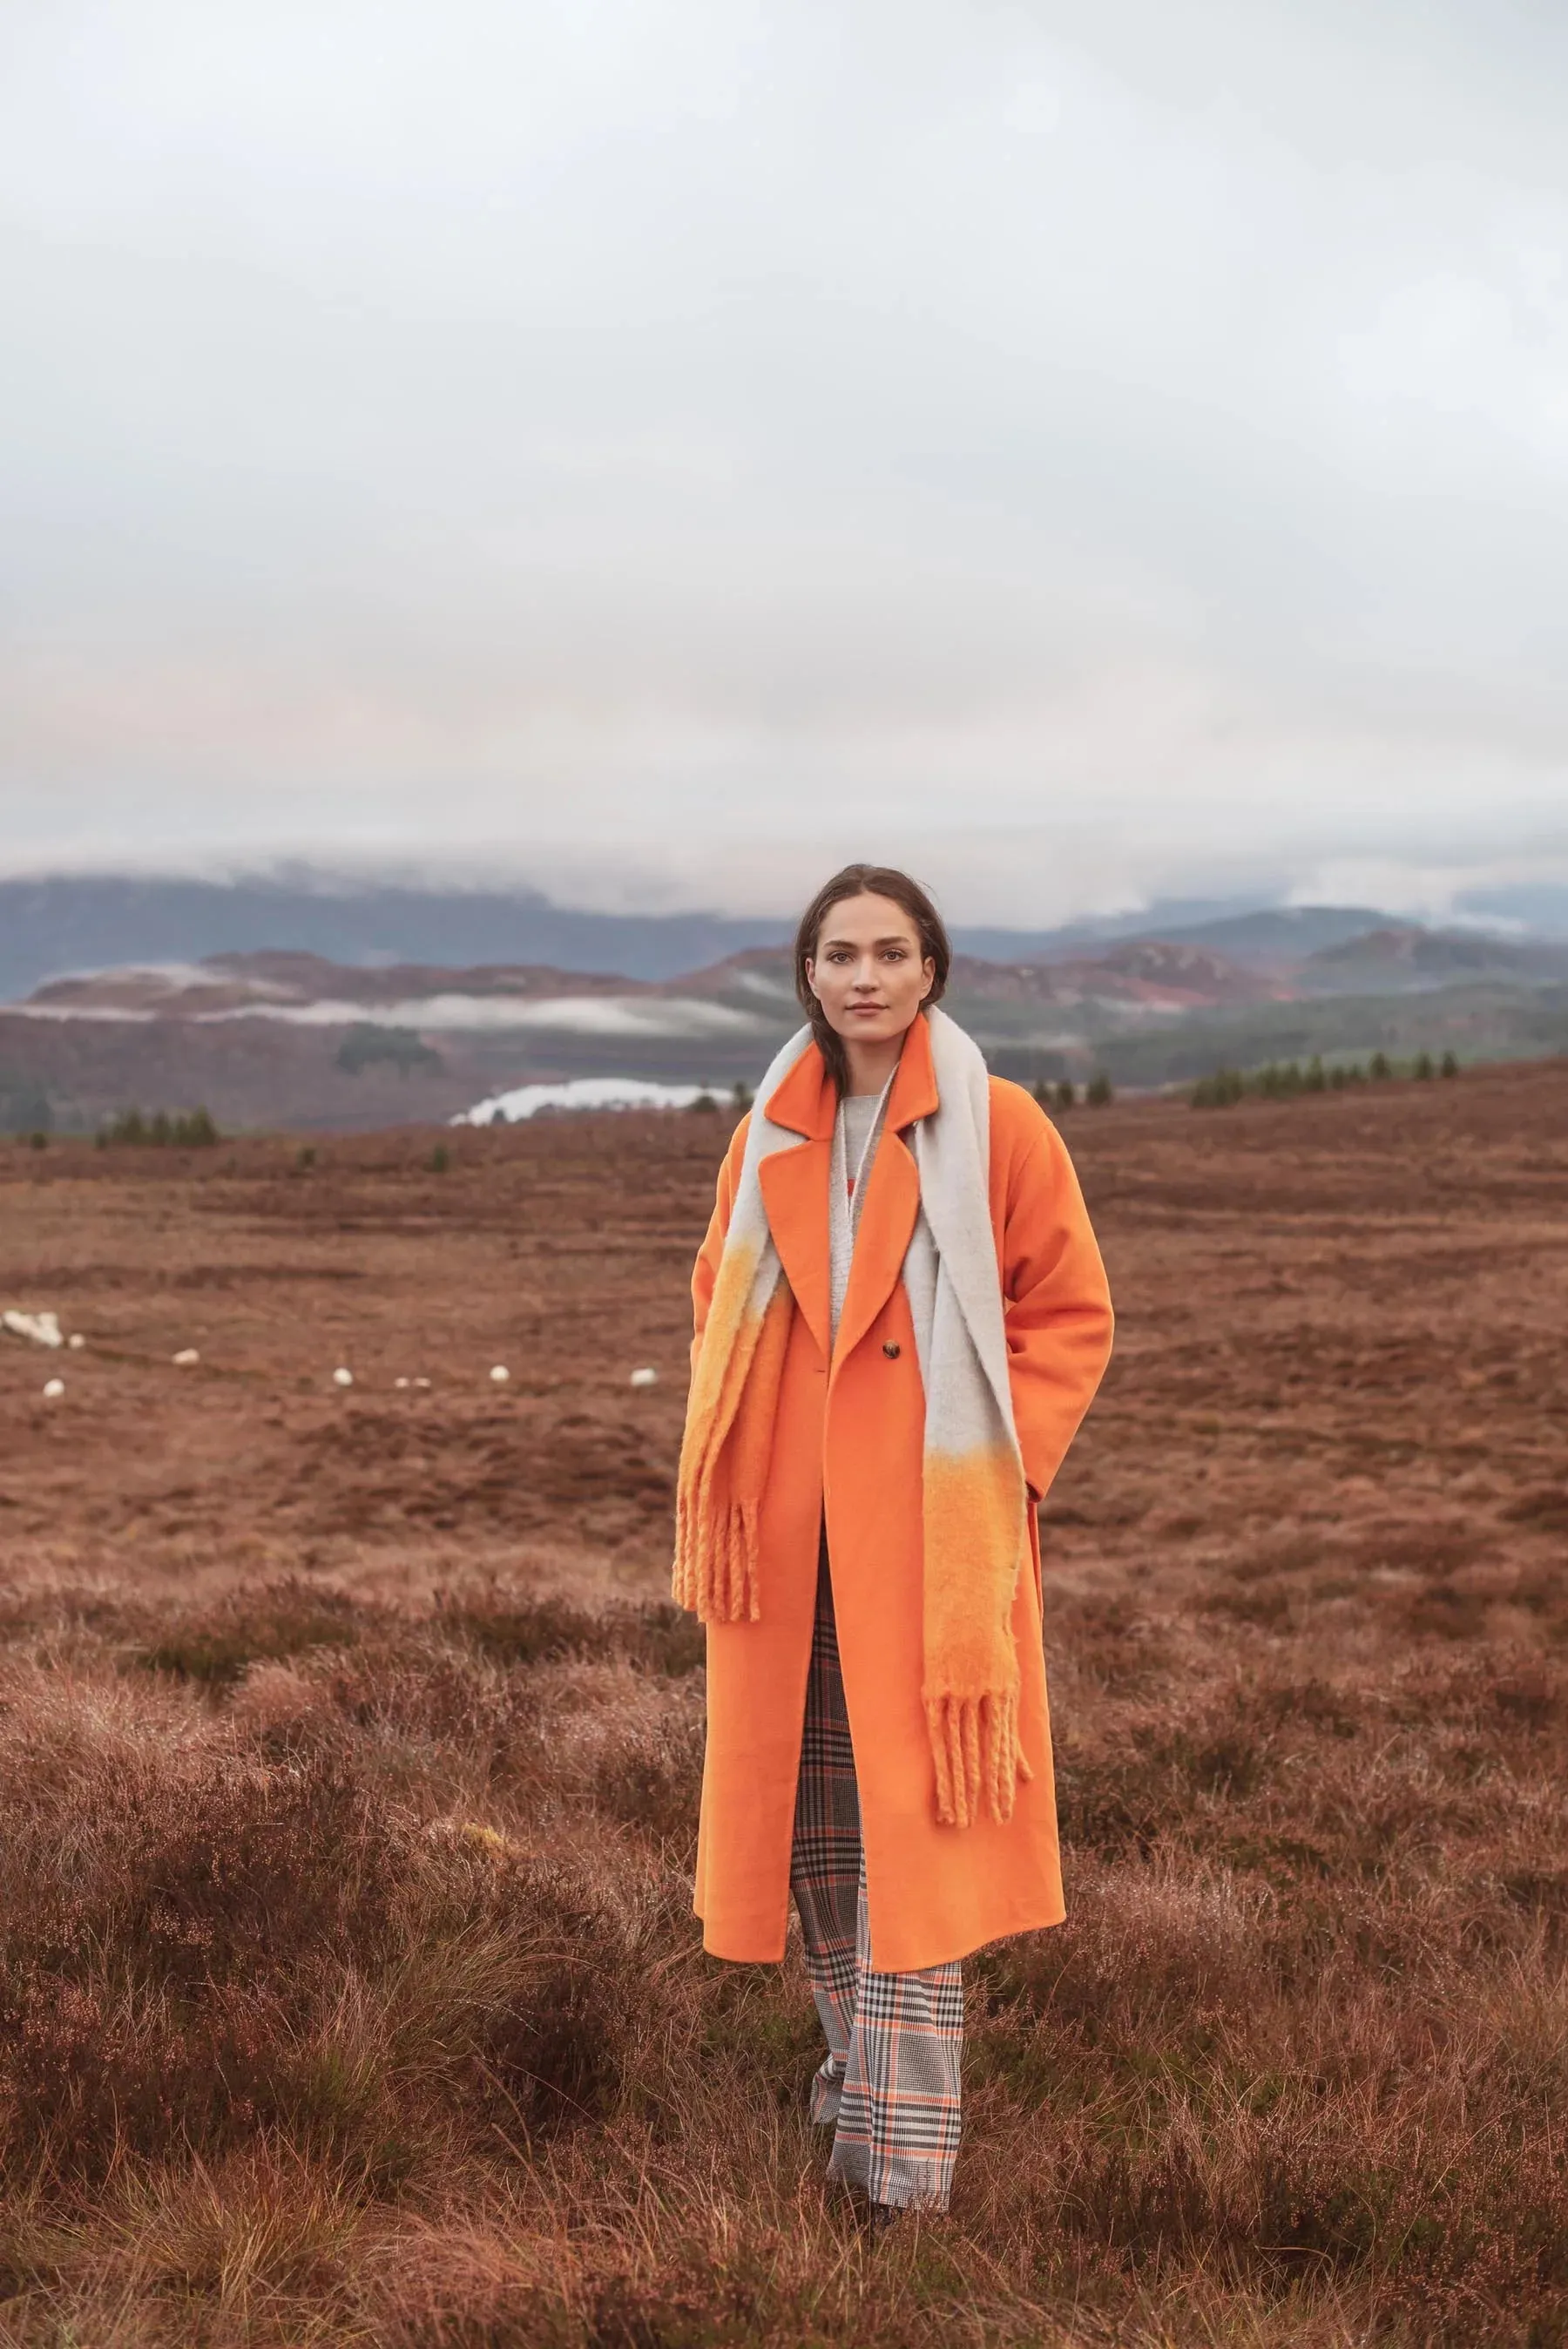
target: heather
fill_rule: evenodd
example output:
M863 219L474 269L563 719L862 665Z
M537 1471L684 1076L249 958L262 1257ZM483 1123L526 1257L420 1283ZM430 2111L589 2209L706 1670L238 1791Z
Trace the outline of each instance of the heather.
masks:
M969 2132L952 2215L870 2243L824 2188L803 2094L818 2049L799 1966L742 1971L704 1958L688 1910L703 1713L700 1646L659 1581L680 1394L683 1281L722 1136L711 1120L640 1117L457 1137L437 1178L428 1134L324 1143L310 1169L281 1141L175 1154L57 1147L5 1172L4 1283L90 1337L65 1363L65 1408L38 1399L48 1361L14 1344L0 1367L0 2340L54 2344L392 2343L398 2349L707 2349L714 2344L1553 2344L1568 2340L1568 2193L1561 2142L1568 2029L1568 1599L1567 1071L1551 1068L1233 1107L1222 1120L1123 1102L1069 1129L1122 1308L1118 1361L1047 1518L1047 1623L1070 1921L991 1951L972 1968Z

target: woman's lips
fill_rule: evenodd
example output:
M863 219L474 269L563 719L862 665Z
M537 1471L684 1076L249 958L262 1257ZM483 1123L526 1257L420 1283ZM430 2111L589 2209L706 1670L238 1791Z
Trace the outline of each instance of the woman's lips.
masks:
M861 1017L881 1016L887 1008L880 1005L855 1005L849 1008L851 1017Z

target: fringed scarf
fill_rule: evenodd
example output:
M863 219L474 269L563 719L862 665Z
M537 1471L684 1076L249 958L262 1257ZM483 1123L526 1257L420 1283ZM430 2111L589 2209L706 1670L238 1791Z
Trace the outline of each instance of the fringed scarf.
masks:
M903 1268L925 1394L923 1467L923 1699L930 1733L939 1820L964 1827L986 1806L998 1821L1010 1817L1017 1779L1032 1775L1017 1741L1018 1666L1009 1620L1026 1541L1026 1487L1012 1414L1001 1293L988 1196L989 1092L983 1056L961 1028L934 1008L926 1016L940 1106L908 1132L920 1178L921 1207ZM758 1091L725 1246L693 1377L678 1477L674 1598L707 1622L758 1620L765 1599L758 1574L758 1518L794 1304L769 1227L758 1168L773 1151L800 1145L799 1135L768 1120L765 1104L812 1041L804 1028L778 1054Z

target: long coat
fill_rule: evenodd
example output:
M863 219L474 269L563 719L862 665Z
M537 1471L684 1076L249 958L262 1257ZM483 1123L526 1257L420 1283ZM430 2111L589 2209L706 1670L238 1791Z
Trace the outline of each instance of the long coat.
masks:
M1019 1785L1012 1817L956 1827L936 1822L934 1765L923 1700L922 1475L924 1405L913 1322L900 1272L919 1206L917 1167L901 1132L938 1106L927 1024L922 1015L907 1035L866 1189L836 1349L830 1345L829 1177L837 1094L816 1047L809 1047L765 1105L769 1117L805 1138L764 1158L759 1171L772 1236L796 1302L758 1527L761 1619L707 1626L707 1733L695 1895L707 1951L730 1961L777 1961L785 1951L792 1833L823 1514L861 1814L872 1961L879 1971L915 1971L958 1958L1003 1935L1058 1923L1064 1916L1042 1639L1042 1597L1036 1506L1028 1507L1028 1568L1021 1574L1011 1620L1021 1668L1020 1742L1034 1775ZM1026 1092L991 1078L989 1202L1003 1293L1015 1420L1031 1495L1047 1491L1099 1382L1109 1352L1112 1319L1106 1278L1071 1163L1055 1129ZM700 1340L744 1153L744 1121L727 1154L692 1286Z

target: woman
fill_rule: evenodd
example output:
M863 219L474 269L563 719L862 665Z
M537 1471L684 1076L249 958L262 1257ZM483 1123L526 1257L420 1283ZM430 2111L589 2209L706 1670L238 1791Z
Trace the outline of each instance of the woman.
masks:
M781 1959L792 1893L829 2052L813 2085L812 2117L835 2130L829 2169L883 2218L900 2207L945 2208L958 2141L963 1957L997 1937L1059 1922L1063 1911L1044 1670L1037 1512L1095 1391L1109 1354L1112 1319L1103 1270L1067 1151L1028 1093L987 1075L978 1049L937 1006L952 954L929 896L903 873L858 864L834 876L805 912L796 943L797 988L810 1022L778 1055L729 1147L694 1278L696 1337L678 1489L675 1596L707 1624L708 1723L695 1901L711 1953L746 1962Z

